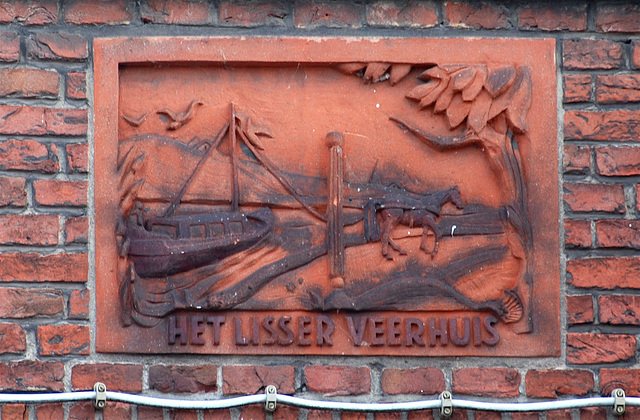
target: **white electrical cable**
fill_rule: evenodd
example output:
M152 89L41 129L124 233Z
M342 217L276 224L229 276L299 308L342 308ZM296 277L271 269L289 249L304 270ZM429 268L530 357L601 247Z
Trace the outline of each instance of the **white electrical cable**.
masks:
M133 404L165 408L201 410L206 409L219 409L230 408L265 402L267 398L265 394L261 394L216 400L205 400L171 399L137 395L110 391L106 391L107 401L115 401ZM613 406L615 397L593 397L589 398L549 401L516 403L486 402L461 399L451 399L453 408L458 408L488 411L510 412L543 411L602 406ZM433 400L406 402L372 403L360 403L333 401L312 400L280 394L276 394L276 402L304 408L345 411L373 412L410 411L441 408L442 400ZM89 401L95 400L97 393L93 391L80 391L78 392L18 394L0 393L0 403L43 403ZM629 406L640 406L640 397L624 397L625 404Z

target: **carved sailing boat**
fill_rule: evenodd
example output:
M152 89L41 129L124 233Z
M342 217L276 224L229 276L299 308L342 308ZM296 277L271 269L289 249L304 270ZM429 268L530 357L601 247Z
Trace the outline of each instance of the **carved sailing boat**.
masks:
M263 208L245 214L239 210L239 198L238 169L236 149L236 113L232 103L231 119L219 133L163 216L150 218L144 221L141 213L127 224L125 234L127 245L125 251L135 268L137 275L144 278L163 277L187 271L210 264L252 247L269 234L274 229L274 216L270 208ZM232 210L228 211L186 215L174 215L174 212L195 176L211 153L219 144L226 134L230 136L232 153L231 152L233 185Z

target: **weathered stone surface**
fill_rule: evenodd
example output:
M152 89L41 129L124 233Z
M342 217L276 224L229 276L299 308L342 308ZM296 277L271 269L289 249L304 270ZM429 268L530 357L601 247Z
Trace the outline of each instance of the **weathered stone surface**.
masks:
M89 222L87 217L72 217L65 220L65 244L76 243L88 243L88 234Z
M66 97L70 99L86 99L86 73L82 72L68 72L66 79Z
M294 3L294 8L295 12L294 19L294 25L298 28L303 28L310 29L319 27L340 28L357 28L362 26L364 15L364 6L350 2L342 1L329 2L325 0L317 1L299 0Z
M89 168L88 153L88 143L79 143L75 144L71 144L66 146L67 156L69 167L73 172L80 172L84 173L88 172Z
M0 324L0 354L13 353L22 353L26 351L26 332L21 326L14 324L4 324Z
M604 212L621 214L625 212L625 198L622 184L598 184L576 183L563 183L564 193L563 197L566 209L575 212Z
M640 258L632 257L607 257L605 258L594 258L574 259L567 262L568 282L574 286L586 288L595 287L606 289L623 288L640 288Z
M46 392L51 391L56 392L63 391L64 387L63 381L64 373L64 364L57 362L21 361L19 362L0 363L0 389L4 392L31 392L35 391Z
M368 24L373 26L388 27L397 27L428 28L438 25L438 17L434 5L432 4L415 1L403 2L383 0L373 2L367 5L367 10L366 15Z
M606 295L598 297L599 315L599 319L601 323L619 325L640 325L640 297L631 295Z
M141 4L141 18L143 22L166 24L196 25L205 24L209 21L209 2L205 1L181 0L148 0Z
M521 377L518 371L514 369L502 368L463 368L453 370L452 393L498 397L514 397L519 395L519 389Z
M634 356L636 345L636 336L625 334L574 333L567 333L567 363L574 364L587 364L610 363L628 360Z
M17 32L0 32L0 61L5 62L15 62L19 60L20 54L20 40Z
M553 369L551 370L529 370L526 374L525 381L527 397L552 398L556 398L562 395L571 395L575 396L582 395L586 395L593 390L595 384L593 372L586 370L567 370Z
M293 366L245 366L231 365L222 367L223 383L223 394L254 394L269 385L275 385L279 393L288 394L293 394L295 391L295 372Z
M304 368L305 383L309 391L320 393L326 396L332 396L361 395L370 392L371 388L371 376L369 368L365 367L341 366L324 366L317 365Z
M563 162L564 172L568 174L575 174L582 175L590 173L591 157L591 148L587 146L582 146L571 144L566 144L564 147L564 151Z
M33 136L54 135L77 136L86 134L87 128L87 109L64 109L37 107L16 106L10 105L0 105L0 117L4 121L0 126L0 134L35 135Z
M445 5L445 16L447 20L452 27L462 28L483 29L503 29L509 27L508 16L505 10L496 5L487 3L448 2Z
M58 6L56 0L39 0L35 1L11 0L6 0L0 8L0 23L15 23L29 25L46 25L58 23Z
M11 288L0 288L0 317L5 318L27 318L39 316L47 316L56 315L62 313L64 309L64 300L62 294L59 290L51 289L33 289Z
M87 206L87 197L88 183L85 181L69 181L53 179L37 180L33 184L35 196L35 200L39 205L46 206Z
M40 33L32 35L27 41L27 53L29 57L44 60L69 61L80 61L85 60L88 56L88 44L87 39L80 35L60 32L61 33Z
M567 111L565 114L565 139L607 141L635 141L640 134L640 111L615 110L617 111L600 112L594 111Z
M129 3L121 0L104 1L94 0L71 0L65 4L65 9L64 18L65 22L79 25L94 24L98 25L103 24L109 25L128 24L133 17L132 11L130 10L133 6Z
M13 69L0 69L0 96L23 98L57 98L59 91L59 74L54 70L50 70L30 68L17 68Z
M598 246L605 248L623 248L640 249L640 235L637 234L640 227L640 221L636 220L615 219L609 220L600 220L596 221L596 233L598 240Z
M595 152L597 173L604 176L633 176L640 175L640 147L631 147L621 146L615 147L611 146L595 147Z
M543 3L539 3L525 6L519 13L519 27L523 29L539 29L547 31L585 31L587 22L587 9L586 4Z
M640 75L634 74L616 74L614 75L598 75L596 78L596 86L595 95L598 102L602 104L640 102Z
M587 323L592 323L594 320L594 314L593 297L590 295L569 295L566 297L567 303L567 323L571 325Z
M578 40L565 40L563 43L563 65L566 70L594 70L598 69L607 70L621 68L624 59L622 47L620 43L606 40L582 39Z
M596 22L596 26L599 31L612 33L627 32L640 32L640 7L636 4L599 4L597 7Z
M135 364L118 364L103 363L99 364L83 364L75 365L72 370L71 384L74 390L88 390L93 389L94 384L99 381L105 384L108 390L127 392L140 392L142 389L142 366Z
M593 80L591 75L564 75L564 102L569 103L590 102L593 88Z
M84 282L87 280L88 268L88 256L84 253L67 253L49 254L45 255L37 253L5 253L0 255L0 281L5 282L15 281L26 282Z
M59 168L57 152L55 145L49 145L33 140L7 140L0 143L0 168L4 170L18 170L35 171L49 173L55 173Z
M89 319L89 311L90 291L87 289L83 289L81 290L73 290L70 295L69 302L69 311L68 315L69 319Z
M27 196L25 186L25 178L9 177L0 177L0 207L8 206L13 207L24 207L27 203Z
M591 221L589 220L579 220L565 219L565 245L570 248L590 248L592 244Z
M217 365L182 366L172 365L171 366L159 365L149 367L149 387L165 393L182 393L215 392L217 389Z
M219 21L225 25L246 27L265 26L282 26L286 25L290 14L286 2L274 1L225 1L220 4L219 13Z
M426 368L404 369L385 369L382 373L381 379L383 392L389 394L422 394L429 395L441 393L446 387L444 375L441 369L428 367Z
M79 325L62 324L58 325L42 325L37 328L38 354L42 356L86 355L90 354L90 334L89 327Z
M0 215L0 244L35 245L39 246L56 245L58 242L58 222L59 216L55 215Z

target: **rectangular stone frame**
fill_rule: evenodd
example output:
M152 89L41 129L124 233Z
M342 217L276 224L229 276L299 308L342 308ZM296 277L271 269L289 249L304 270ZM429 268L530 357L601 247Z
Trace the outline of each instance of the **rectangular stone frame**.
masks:
M96 39L94 43L94 144L96 312L96 349L100 352L129 353L272 354L443 356L560 356L559 276L559 218L555 40L549 39L415 39L301 38L154 37L136 38ZM231 311L226 312L229 323L220 345L169 345L166 338L167 328L165 324L152 328L122 325L119 288L114 263L117 253L114 237L116 195L115 162L118 140L119 96L119 67L131 63L228 63L257 65L374 62L428 64L440 57L446 57L446 61L464 63L491 62L502 56L508 62L530 67L533 93L527 134L534 150L540 157L536 163L536 176L540 183L528 178L531 201L537 205L529 211L537 212L533 228L538 239L534 247L535 274L532 300L536 306L531 320L533 333L519 334L500 328L500 341L496 346L467 347L443 346L355 346L349 338L343 316L336 321L336 332L331 346L238 346L233 343L231 317L236 315L246 323L249 315ZM407 316L448 316L444 313L418 312ZM268 311L253 315L267 316ZM281 312L273 311L272 315L279 316Z

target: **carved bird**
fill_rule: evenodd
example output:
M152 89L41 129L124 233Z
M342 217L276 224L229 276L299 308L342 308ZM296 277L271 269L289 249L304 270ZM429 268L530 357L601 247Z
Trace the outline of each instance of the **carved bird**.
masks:
M188 106L186 111L178 113L174 112L168 108L164 108L155 112L155 113L167 116L170 122L167 128L169 130L176 130L183 126L187 123L194 117L197 106L205 104L200 100L193 100Z
M122 114L122 118L129 124L134 127L139 127L143 124L146 119L148 113L149 112L145 113L141 116L137 118L132 117L125 114Z

